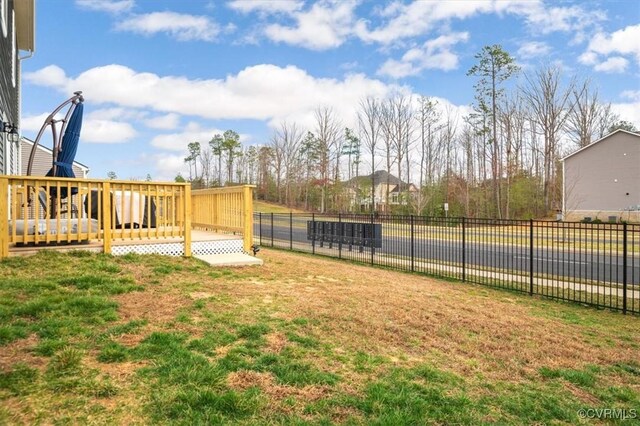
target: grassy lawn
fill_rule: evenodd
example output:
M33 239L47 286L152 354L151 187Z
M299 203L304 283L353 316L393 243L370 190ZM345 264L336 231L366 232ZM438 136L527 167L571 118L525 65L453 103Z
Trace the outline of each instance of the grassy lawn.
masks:
M390 425L445 424L593 424L577 415L579 409L613 408L640 411L640 319L629 316L543 300L497 290L278 251L262 249L263 268L214 269L194 259L131 255L116 257L78 252L67 254L43 252L31 258L9 258L0 264L0 424L165 424L367 424Z
M295 213L305 213L305 211L297 209L292 209L282 205L269 203L262 201L254 201L254 212L259 213L275 213L279 214L292 212Z

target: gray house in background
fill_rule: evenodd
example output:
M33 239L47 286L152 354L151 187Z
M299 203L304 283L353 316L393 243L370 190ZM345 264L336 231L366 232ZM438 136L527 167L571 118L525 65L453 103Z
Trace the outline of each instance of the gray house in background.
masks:
M640 222L640 135L623 130L618 130L575 152L562 159L563 165L563 210L564 220L575 221L589 217L593 220L598 219L605 221L622 220L633 222Z
M30 53L20 57L20 51L34 52L34 18L35 4L34 0L0 0L0 174L19 174L19 143L20 123L20 61L32 56Z
M31 175L36 176L45 176L52 167L52 162L53 154L51 149L40 144L38 144L34 157L33 165ZM20 174L25 175L27 171L29 158L34 145L34 141L23 137L20 141L20 148L21 152L20 159ZM87 178L90 170L88 166L74 160L72 167L74 173L77 178Z

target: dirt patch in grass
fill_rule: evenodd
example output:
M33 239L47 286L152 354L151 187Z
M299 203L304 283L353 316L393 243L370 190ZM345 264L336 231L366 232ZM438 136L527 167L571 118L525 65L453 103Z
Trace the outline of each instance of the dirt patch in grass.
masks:
M266 336L267 345L266 348L268 352L275 353L280 353L283 348L287 345L288 341L285 335L279 331L275 333L271 333Z
M567 381L563 381L563 386L573 395L578 399L584 403L592 406L596 406L602 403L596 396L585 390Z
M148 320L154 323L158 323L170 321L174 319L179 309L188 305L192 302L187 297L169 292L164 292L155 291L151 292L134 292L116 296L113 298L118 304L118 313L120 320L124 322L134 320Z
M24 363L35 369L43 370L46 366L48 361L47 357L36 356L33 352L39 341L38 337L34 334L32 334L26 338L17 340L9 344L0 347L0 371L9 371L17 363Z
M327 395L330 391L329 386L317 385L307 385L299 387L280 384L276 383L275 377L270 373L250 371L239 371L228 374L227 383L232 389L243 391L253 387L258 387L268 396L276 400L281 400L291 397L299 398L307 402L313 402Z

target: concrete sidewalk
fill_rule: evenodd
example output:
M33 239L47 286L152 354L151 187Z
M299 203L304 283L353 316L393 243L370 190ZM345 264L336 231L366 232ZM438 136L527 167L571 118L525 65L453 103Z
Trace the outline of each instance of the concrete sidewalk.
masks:
M234 253L230 254L202 255L195 255L192 256L213 266L240 266L263 265L263 260L243 253Z

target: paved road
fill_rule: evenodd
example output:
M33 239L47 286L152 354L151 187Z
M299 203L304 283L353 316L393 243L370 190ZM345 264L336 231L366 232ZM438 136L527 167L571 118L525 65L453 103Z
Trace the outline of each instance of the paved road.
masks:
M533 270L536 275L540 274L558 279L568 278L577 281L590 281L623 283L623 256L618 254L592 251L534 247L533 258ZM499 241L493 243L466 242L465 263L470 268L477 267L492 268L512 273L516 271L527 274L531 267L530 247L504 244ZM414 238L413 247L413 257L419 261L462 265L462 244L460 240ZM382 248L376 249L375 253L395 256L409 262L412 254L411 236L385 236L383 223L383 239ZM289 226L273 226L273 239L276 246L287 246L290 240L298 244L307 244L311 251L311 241L307 240L306 228L301 228L300 223L294 223L291 235ZM627 283L640 285L640 259L636 256L627 256ZM262 244L266 246L271 245L272 232L270 223L262 222ZM260 224L255 222L255 238L259 243L260 233ZM343 254L348 252L348 245L342 245ZM333 243L332 248L338 250L338 243ZM323 247L328 247L329 243L325 242ZM365 252L370 252L370 248L365 248Z

